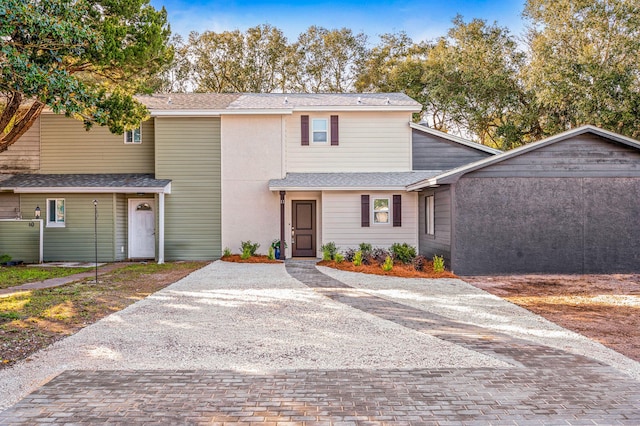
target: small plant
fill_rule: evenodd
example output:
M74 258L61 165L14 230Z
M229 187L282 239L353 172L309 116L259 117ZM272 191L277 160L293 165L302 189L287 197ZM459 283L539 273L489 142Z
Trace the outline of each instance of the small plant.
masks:
M349 262L353 262L354 260L355 255L357 251L357 250L353 248L348 248L344 253L344 257L345 261Z
M250 258L251 256L251 252L249 247L244 247L241 255L241 259L246 260Z
M227 247L225 247L223 252L223 256L226 257L231 256L232 254L231 250Z
M361 266L363 262L363 254L361 250L359 250L355 252L355 253L353 261L354 266Z
M387 272L392 270L393 268L393 260L391 256L387 256L382 266L382 269Z
M374 248L369 256L364 259L364 263L368 265L373 264L381 265L385 262L387 257L391 255L388 251L382 248Z
M373 249L372 245L368 243L360 243L359 246L360 251L362 251L365 257L371 253Z
M345 258L341 253L336 253L335 256L335 261L336 263L340 263L344 262Z
M336 246L334 242L329 242L321 246L321 249L323 253L323 260L326 261L334 260L337 252L337 250Z
M411 246L406 243L395 243L391 246L390 251L392 254L394 259L404 264L410 264L416 256L416 251L415 247Z
M258 243L253 243L249 240L247 241L242 241L241 244L241 248L243 255L247 252L249 253L249 257L254 256L257 250L260 246L260 244Z
M273 260L275 260L275 252L273 247L271 245L268 249L268 253L267 255L268 259Z
M12 257L11 256L6 254L2 254L1 256L0 254L0 264L4 264L10 261L11 261Z
M271 247L275 250L280 248L280 240L278 239L272 240ZM287 246L286 241L284 244L284 247L286 250Z
M413 266L415 270L420 272L423 271L427 263L427 259L425 256L419 255L413 259Z
M444 264L444 260L442 256L440 256L434 255L433 260L433 271L439 273L439 272L443 272L445 268Z

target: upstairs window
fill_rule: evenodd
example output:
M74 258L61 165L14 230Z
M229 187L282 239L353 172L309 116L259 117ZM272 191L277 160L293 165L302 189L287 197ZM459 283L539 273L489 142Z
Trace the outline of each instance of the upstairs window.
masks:
M315 143L326 143L328 140L328 126L327 119L312 119L312 141Z
M128 131L125 132L124 137L124 143L127 144L141 144L141 127L138 127L138 128Z
M47 227L65 227L65 199L47 199Z

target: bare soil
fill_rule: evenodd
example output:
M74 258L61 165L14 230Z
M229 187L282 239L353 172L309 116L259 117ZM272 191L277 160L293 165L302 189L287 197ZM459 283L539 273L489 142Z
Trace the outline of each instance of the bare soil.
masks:
M481 277L462 277L469 283L542 316L553 322L599 342L606 346L640 362L640 274L613 274L611 275L528 275Z
M175 282L209 262L172 262L161 265L152 264L128 265L99 276L99 283L85 280L52 288L29 291L24 291L0 298L0 312L4 312L5 316L0 316L0 369L5 368L20 360L29 360L30 355L48 346L56 341L68 336L112 313L123 309L127 306Z

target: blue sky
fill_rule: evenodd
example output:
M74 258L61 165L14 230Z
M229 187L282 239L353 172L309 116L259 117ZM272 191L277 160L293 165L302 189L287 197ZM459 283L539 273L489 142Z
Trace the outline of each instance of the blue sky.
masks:
M525 0L424 0L416 2L372 0L368 1L356 0L304 2L269 1L265 0L151 0L151 4L157 8L163 6L167 9L172 31L186 36L192 31L202 32L206 30L221 31L238 29L243 30L261 24L268 23L283 30L289 41L294 40L311 25L318 25L329 29L345 27L367 34L372 42L377 42L377 35L390 32L405 31L414 41L434 39L445 34L451 23L451 19L459 13L468 21L473 18L480 18L490 22L497 21L499 25L509 27L514 35L522 32L523 24L520 16Z

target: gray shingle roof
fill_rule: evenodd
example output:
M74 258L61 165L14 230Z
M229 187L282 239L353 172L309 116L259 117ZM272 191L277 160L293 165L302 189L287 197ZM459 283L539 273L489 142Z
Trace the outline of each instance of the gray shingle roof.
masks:
M273 179L269 181L269 190L284 190L325 189L332 190L345 189L349 190L364 189L370 190L381 189L402 189L408 185L440 174L443 171L411 171L407 172L374 172L352 173L288 173L284 179Z
M76 192L81 189L86 189L89 193L92 190L104 188L114 189L121 189L128 188L134 191L138 189L150 190L153 189L158 190L167 186L172 181L167 179L155 179L153 174L19 174L0 182L0 189L5 190L36 189L50 189L54 188L63 191L70 188Z
M230 93L173 93L171 94L158 94L139 96L136 98L151 110L224 110L235 100L242 94Z
M420 109L421 105L403 93L342 93L338 94L328 93L315 94L299 93L175 93L171 94L157 94L136 97L152 111L167 111L180 110L184 111L207 110L224 111L262 109L280 109L287 110L320 107L384 107L388 108L403 107Z

